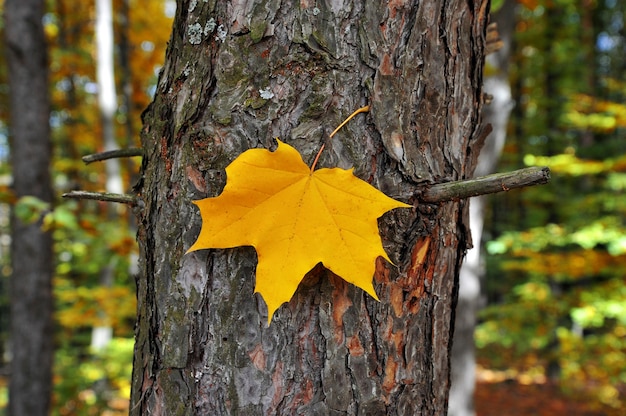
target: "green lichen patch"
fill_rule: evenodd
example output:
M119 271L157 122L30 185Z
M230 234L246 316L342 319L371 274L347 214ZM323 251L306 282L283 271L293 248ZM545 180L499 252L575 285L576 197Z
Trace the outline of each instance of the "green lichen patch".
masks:
M244 107L251 108L255 110L259 109L265 105L269 100L264 99L259 96L254 96L256 97L251 97L244 101Z
M268 26L267 21L263 20L261 21L257 21L252 23L250 29L250 37L253 43L258 43L263 37L266 31Z

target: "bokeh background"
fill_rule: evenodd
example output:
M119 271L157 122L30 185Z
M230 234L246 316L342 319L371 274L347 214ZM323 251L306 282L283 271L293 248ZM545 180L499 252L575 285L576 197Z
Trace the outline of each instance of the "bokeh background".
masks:
M511 97L504 144L497 157L499 172L530 166L549 166L553 172L551 184L495 195L485 200L481 264L481 305L475 332L477 371L476 407L478 415L614 415L626 413L626 139L626 3L619 0L493 0L492 9L511 8L511 26L500 28L506 50L506 81ZM128 413L135 309L134 264L137 256L132 212L100 202L61 200L60 194L76 189L104 191L111 179L104 164L83 164L81 156L105 149L98 103L99 86L96 81L95 2L60 0L48 2L44 22L49 45L54 163L52 169L57 198L52 206L32 198L15 199L11 191L8 134L8 90L5 62L0 60L0 415L7 402L7 380L10 357L8 325L8 281L11 274L9 209L26 222L44 217L44 224L54 235L56 263L54 282L56 314L53 415L119 415ZM176 5L172 0L114 0L114 67L117 108L114 119L115 139L119 147L139 146L140 114L150 102L169 36ZM140 167L140 158L122 159L117 179L129 191ZM486 64L485 77L502 74L502 62Z

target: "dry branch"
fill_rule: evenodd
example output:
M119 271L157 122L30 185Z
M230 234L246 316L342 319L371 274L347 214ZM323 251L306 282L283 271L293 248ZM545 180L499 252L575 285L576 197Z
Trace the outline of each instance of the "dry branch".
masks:
M73 192L66 193L62 195L63 198L80 199L84 199L97 200L107 202L113 202L126 204L131 205L135 205L137 201L135 196L126 194L106 193L83 191L71 191Z
M431 185L426 189L422 191L419 197L422 201L434 203L467 198L487 194L501 192L523 187L548 183L550 179L550 171L548 167L531 167L505 173L498 173L471 179Z
M108 151L87 155L82 157L82 159L85 164L89 164L93 162L107 160L107 159L129 157L139 156L143 156L143 149L139 148L128 148L124 149L119 149Z

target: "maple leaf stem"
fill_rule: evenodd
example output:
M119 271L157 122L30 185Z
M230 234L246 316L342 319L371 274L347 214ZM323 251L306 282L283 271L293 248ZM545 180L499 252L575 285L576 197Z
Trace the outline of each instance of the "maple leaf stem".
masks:
M346 124L354 117L359 113L368 112L370 108L369 106L365 106L360 108L355 111L342 122L329 136L331 138Z
M316 165L325 147L325 144L322 144L312 164L310 169L311 173L315 170Z
M328 137L331 138L345 125L354 117L360 113L369 112L370 106L365 106L356 110L341 123ZM322 144L311 166L311 172L313 172L319 159L321 154L325 148L325 144Z

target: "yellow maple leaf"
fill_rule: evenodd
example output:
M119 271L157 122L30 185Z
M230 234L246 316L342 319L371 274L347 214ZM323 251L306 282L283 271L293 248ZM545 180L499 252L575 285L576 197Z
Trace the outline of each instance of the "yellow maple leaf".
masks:
M211 248L223 249L249 245L255 247L258 257L255 291L261 294L268 307L268 323L281 304L290 300L305 274L320 262L328 269L345 280L361 288L378 300L372 282L376 259L379 255L390 261L383 248L378 229L377 219L391 209L411 206L390 198L366 182L353 175L353 169L325 168L313 171L305 164L297 150L278 140L278 148L274 152L264 149L251 149L241 154L226 168L227 182L222 193L216 197L193 202L199 207L202 219L202 227L197 240L187 252Z

